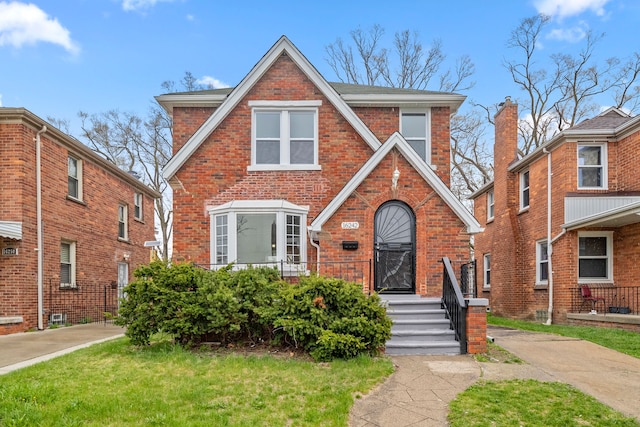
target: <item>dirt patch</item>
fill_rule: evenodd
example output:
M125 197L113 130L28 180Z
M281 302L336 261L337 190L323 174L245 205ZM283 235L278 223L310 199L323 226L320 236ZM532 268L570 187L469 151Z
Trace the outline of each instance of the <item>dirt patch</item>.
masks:
M487 351L484 353L474 355L475 359L479 362L501 363L520 364L524 363L521 359L509 352L503 348L491 342L487 342Z

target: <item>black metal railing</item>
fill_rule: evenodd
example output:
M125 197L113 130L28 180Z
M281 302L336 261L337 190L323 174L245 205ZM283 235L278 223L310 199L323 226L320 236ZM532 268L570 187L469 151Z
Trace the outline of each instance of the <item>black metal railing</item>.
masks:
M111 323L117 314L118 306L118 288L116 283L107 285L96 283L86 283L80 282L70 285L62 285L56 280L50 280L48 292L45 296L48 325L68 325L94 323Z
M466 321L467 308L467 304L462 294L460 287L456 278L449 257L442 258L443 268L443 280L442 305L446 312L447 316L450 321L450 328L455 331L455 338L460 344L460 349L462 354L467 354L467 348Z
M233 264L233 269L240 269L245 268L250 265L277 268L282 279L289 281L296 281L299 277L311 274L318 274L322 276L342 279L346 281L362 284L364 288L371 290L372 270L372 259L366 260L330 261L290 263L285 261L271 262L265 262L250 264ZM200 264L197 266L208 269L216 269L227 265L216 264L206 265Z
M640 287L625 287L593 284L588 286L593 300L586 299L582 297L581 287L577 287L570 290L571 294L571 312L575 312L590 311L594 309L599 313L628 314L633 315L640 315Z

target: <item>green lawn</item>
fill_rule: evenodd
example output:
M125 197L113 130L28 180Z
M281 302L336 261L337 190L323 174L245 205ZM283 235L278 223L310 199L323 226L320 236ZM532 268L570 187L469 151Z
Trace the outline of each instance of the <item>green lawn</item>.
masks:
M545 325L540 323L520 320L514 320L496 316L488 315L487 320L490 325L501 326L524 330L548 333L577 338L592 342L600 345L640 359L640 333L619 329L595 327L578 326L558 325Z
M125 338L86 349L5 375L0 377L0 426L287 426L346 426L349 412L355 397L365 393L389 375L394 369L389 359L362 357L354 360L318 363L287 357L196 354L166 343L139 350L130 346Z

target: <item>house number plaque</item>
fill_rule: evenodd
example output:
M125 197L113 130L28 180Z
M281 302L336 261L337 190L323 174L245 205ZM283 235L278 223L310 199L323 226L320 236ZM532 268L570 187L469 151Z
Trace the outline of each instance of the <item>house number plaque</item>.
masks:
M357 222L342 222L342 229L358 229L359 227L359 223Z
M2 253L3 256L10 256L17 255L18 253L18 248L6 247L8 248L3 248Z

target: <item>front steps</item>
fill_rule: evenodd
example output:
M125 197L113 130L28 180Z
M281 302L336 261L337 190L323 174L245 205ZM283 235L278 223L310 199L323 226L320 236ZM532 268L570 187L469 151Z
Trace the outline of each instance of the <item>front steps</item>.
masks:
M379 294L387 308L387 312L393 322L391 333L391 338L386 344L386 354L393 355L449 355L460 354L460 343L455 340L455 333L450 328L450 323L445 314L445 310L441 308L441 300L437 298L423 298L417 295Z

